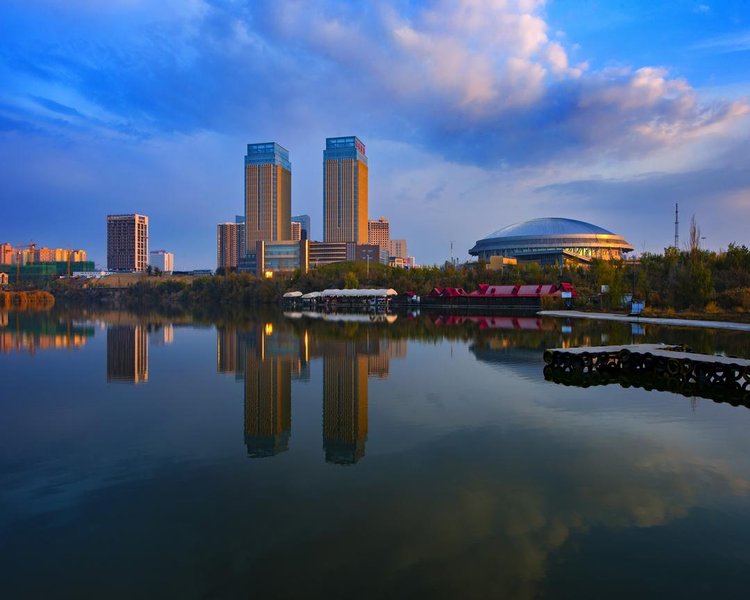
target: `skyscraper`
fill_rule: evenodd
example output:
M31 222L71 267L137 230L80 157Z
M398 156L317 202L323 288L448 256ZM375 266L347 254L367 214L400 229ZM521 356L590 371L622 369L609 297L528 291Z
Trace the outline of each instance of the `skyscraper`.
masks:
M327 138L324 154L324 242L354 242L366 245L368 237L368 164L364 145L356 136Z
M217 225L217 268L223 268L226 270L237 268L240 260L245 254L245 226L244 222L226 222Z
M145 271L148 265L148 258L149 254L148 245L149 238L148 233L149 221L147 216L136 214L107 215L107 269L117 271Z
M245 235L247 250L252 252L257 241L291 240L290 222L291 218L291 167L288 150L274 142L255 144L248 144L245 159Z
M368 244L377 245L382 249L388 252L390 251L390 227L389 222L385 217L381 217L377 220L368 220Z

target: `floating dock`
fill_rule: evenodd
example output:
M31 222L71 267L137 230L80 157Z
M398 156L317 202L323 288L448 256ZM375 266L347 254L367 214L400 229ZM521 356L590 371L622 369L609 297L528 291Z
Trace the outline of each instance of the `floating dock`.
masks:
M625 387L633 386L674 392L689 396L699 396L721 401L750 406L750 360L738 358L694 353L687 347L656 344L637 344L639 345L549 349L544 352L545 378L560 383L584 387L617 383Z

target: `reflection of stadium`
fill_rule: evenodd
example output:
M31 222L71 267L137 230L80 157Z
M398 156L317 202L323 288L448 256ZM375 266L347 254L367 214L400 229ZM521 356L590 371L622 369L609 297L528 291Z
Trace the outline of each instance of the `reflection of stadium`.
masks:
M148 334L147 327L143 325L113 325L107 328L107 382L143 383L148 381Z

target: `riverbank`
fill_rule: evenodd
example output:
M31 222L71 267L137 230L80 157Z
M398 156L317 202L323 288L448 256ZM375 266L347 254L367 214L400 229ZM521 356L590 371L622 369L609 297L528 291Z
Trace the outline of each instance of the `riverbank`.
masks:
M540 316L565 318L586 319L627 322L645 324L664 325L729 330L750 332L750 323L744 323L725 321L655 317L642 317L611 313L586 312L567 310L544 310L536 313Z

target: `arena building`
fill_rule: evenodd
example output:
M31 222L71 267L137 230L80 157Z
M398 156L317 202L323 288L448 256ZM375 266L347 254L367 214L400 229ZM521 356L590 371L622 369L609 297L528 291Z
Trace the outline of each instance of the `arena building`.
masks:
M632 251L633 247L622 237L600 227L581 221L562 218L538 218L505 227L477 241L468 253L488 262L492 256L515 258L520 262L533 261L542 265L569 264L587 265L593 259L615 260L623 258L623 254Z

